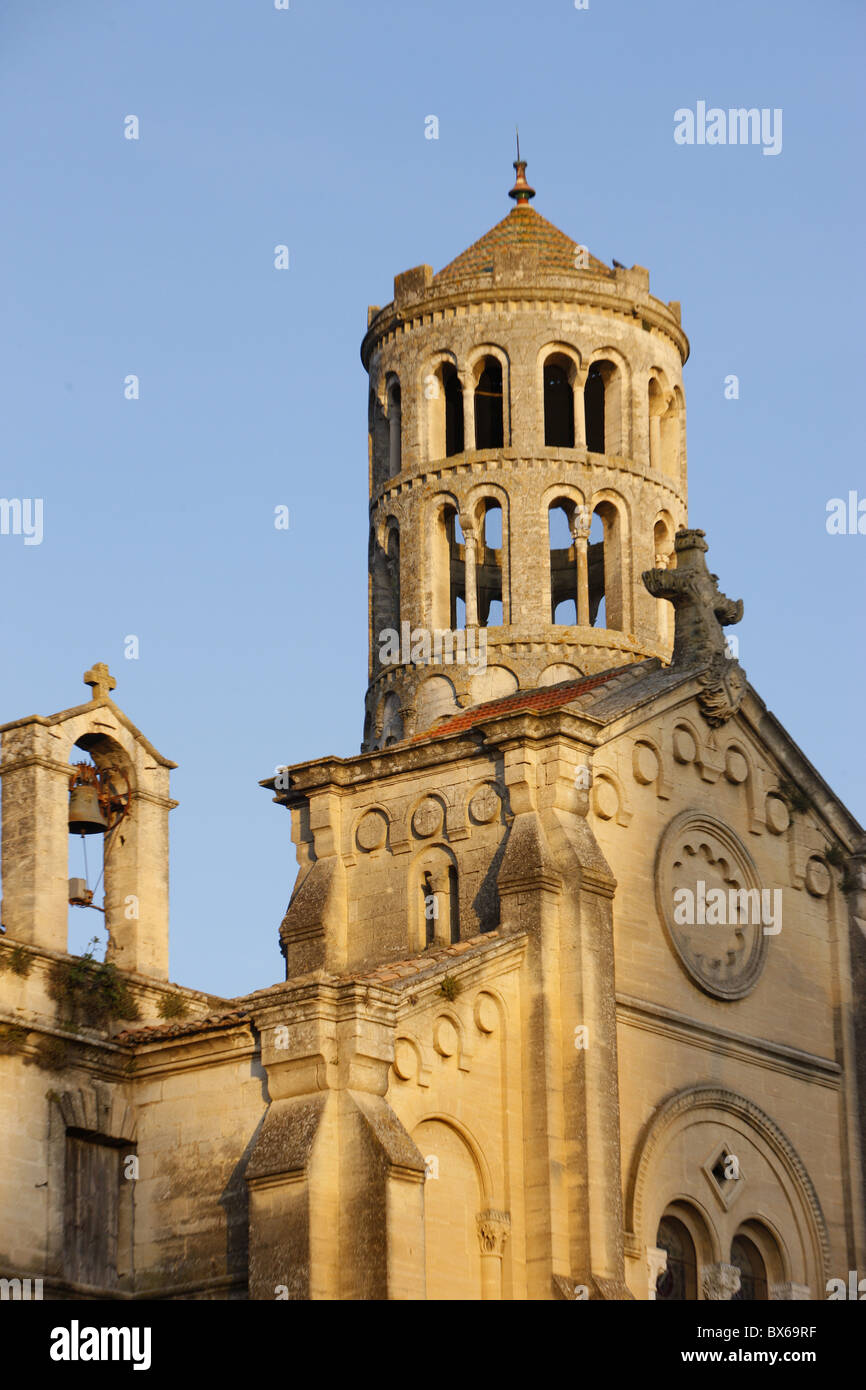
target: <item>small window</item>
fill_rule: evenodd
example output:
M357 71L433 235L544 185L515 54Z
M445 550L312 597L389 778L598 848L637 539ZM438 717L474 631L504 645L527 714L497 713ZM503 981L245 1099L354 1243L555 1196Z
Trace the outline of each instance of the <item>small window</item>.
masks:
M475 390L475 422L476 446L478 450L502 447L504 438L503 425L503 383L502 366L496 358L487 357Z
M398 476L402 469L401 444L402 425L401 420L401 388L396 378L392 378L389 383L388 390L389 452L389 470L391 478Z
M503 590L502 553L503 537L502 510L498 502L485 503L481 536L481 545L477 553L476 572L476 589L479 624L484 627L500 626L503 620Z
M586 443L588 451L598 453L605 453L605 384L600 365L595 363L590 366L584 391Z
M566 367L555 361L548 360L545 364L543 373L544 387L544 416L545 446L574 448L574 396Z
M461 453L464 449L464 416L463 393L458 373L452 365L446 364L442 370L443 389L445 413L445 452L448 457Z

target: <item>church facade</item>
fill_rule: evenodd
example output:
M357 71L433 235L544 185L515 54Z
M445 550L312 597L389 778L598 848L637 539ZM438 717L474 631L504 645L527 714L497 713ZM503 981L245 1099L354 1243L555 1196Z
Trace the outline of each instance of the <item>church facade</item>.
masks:
M116 704L104 665L86 673L92 699L52 717L32 716L1 727L3 926L0 942L0 1280L41 1279L45 1298L824 1300L836 1279L866 1278L863 1165L866 1142L866 836L750 685L724 630L743 615L707 567L707 536L688 525L683 365L689 352L678 305L654 298L644 268L608 267L538 214L520 160L508 216L437 274L423 265L395 277L393 302L370 308L361 356L369 378L369 664L362 752L283 768L262 783L289 814L299 869L279 935L286 980L235 1000L168 981L168 829L171 767ZM68 828L104 839L105 963L67 954L67 907L92 891L68 875Z

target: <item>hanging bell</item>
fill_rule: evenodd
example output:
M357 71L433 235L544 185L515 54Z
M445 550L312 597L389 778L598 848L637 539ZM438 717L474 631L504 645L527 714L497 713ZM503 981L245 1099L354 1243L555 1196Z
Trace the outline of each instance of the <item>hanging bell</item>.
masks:
M76 785L70 792L68 817L69 833L87 835L99 833L104 834L108 827L108 823L100 807L96 788L91 785Z

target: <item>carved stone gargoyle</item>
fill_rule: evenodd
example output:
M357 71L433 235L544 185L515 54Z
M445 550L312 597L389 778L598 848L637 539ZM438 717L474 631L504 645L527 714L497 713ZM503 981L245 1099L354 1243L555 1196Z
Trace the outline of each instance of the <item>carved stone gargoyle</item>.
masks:
M707 570L705 557L708 547L701 529L681 529L675 536L676 569L650 569L643 573L643 582L652 596L667 599L675 609L675 630L672 669L695 670L704 688L698 698L707 723L714 727L724 724L738 709L746 690L745 674L727 647L723 627L738 623L743 615L743 601L728 599L718 588L718 577Z

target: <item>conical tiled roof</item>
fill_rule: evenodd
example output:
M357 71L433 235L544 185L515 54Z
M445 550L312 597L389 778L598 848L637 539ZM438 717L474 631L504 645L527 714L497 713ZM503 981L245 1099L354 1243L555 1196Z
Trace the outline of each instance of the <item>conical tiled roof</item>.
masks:
M567 236L526 203L519 203L499 222L434 276L434 283L492 273L494 254L504 249L521 249L537 260L538 271L552 273L572 272L580 268L613 277L614 271L592 255L587 256L588 265L581 267L576 264L576 251L580 243Z

